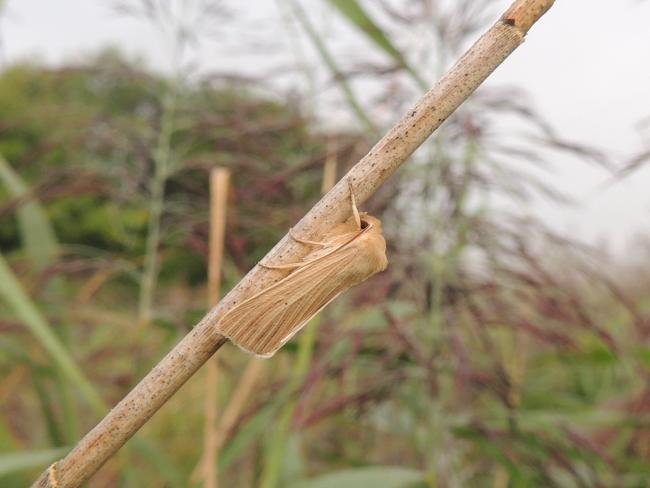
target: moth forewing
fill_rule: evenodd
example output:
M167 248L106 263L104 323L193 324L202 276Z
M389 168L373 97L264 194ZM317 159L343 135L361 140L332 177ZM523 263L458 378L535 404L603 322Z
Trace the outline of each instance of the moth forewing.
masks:
M217 331L245 350L264 357L271 356L316 314L344 290L365 280L374 274L385 269L387 264L385 251L386 245L381 232L381 222L373 216L361 214L361 230L357 227L354 216L344 223L334 227L325 237L321 248L308 254L302 262L290 266L294 271L283 279L249 298L226 313L217 324Z

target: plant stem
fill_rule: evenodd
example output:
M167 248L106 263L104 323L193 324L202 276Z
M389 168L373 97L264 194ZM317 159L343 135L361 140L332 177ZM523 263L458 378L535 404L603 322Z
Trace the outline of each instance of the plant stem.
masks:
M348 173L345 177L312 208L294 228L296 233L308 239L315 239L337 223L342 222L350 215L348 181L353 185L359 206L366 201L453 112L523 41L528 29L553 5L553 0L517 0L504 15L469 50L450 70ZM107 459L117 451L226 341L214 328L221 316L236 304L286 275L281 271L255 266L229 294L225 296L177 346L161 360L159 364L92 430L79 443L66 457L46 470L34 483L34 487L78 487L91 477ZM286 261L298 261L309 251L286 235L262 260L273 262L281 258Z
M265 466L259 488L276 488L279 484L282 465L290 433L291 425L298 399L294 396L288 399L282 410L279 421L275 425L271 441L268 446ZM318 315L308 325L298 339L298 353L288 388L290 394L299 394L299 388L308 372L316 337L317 326L320 321Z
M219 300L221 285L221 276L225 236L227 200L229 187L230 173L228 169L220 167L212 170L210 177L210 240L208 264L208 308L214 306ZM218 393L219 367L217 358L213 357L207 362L205 390L205 411L204 448L202 458L200 462L203 477L202 481L205 488L218 488L218 461L219 443L217 419L218 409Z
M139 325L144 328L151 322L153 315L153 308L158 269L158 251L160 240L162 215L164 210L165 186L170 170L171 150L171 140L174 129L174 120L176 105L177 89L175 86L170 88L163 100L162 107L161 126L157 144L153 154L154 172L150 185L150 200L148 226L145 248L145 255L140 289L138 319Z
M260 484L260 488L274 488L279 484L282 463L289 437L291 424L298 400L295 396L287 401L282 411L280 419L273 433L271 441L267 449L267 456ZM315 317L298 338L298 351L296 361L292 368L292 373L288 388L291 393L296 393L308 373L313 353L319 319ZM327 154L323 169L322 186L322 193L326 194L335 185L337 169L336 148L333 142L328 141Z
M360 122L362 122L371 133L378 134L378 130L368 116L356 97L350 85L339 69L334 59L316 30L312 24L304 10L297 1L293 0L290 3L296 17L299 21L321 57L323 61L328 68L342 92L346 101Z
M100 395L88 380L79 366L56 334L49 325L44 317L25 292L2 255L0 253L0 295L30 331L52 358L53 362L70 383L75 386L96 414L102 415L106 412L106 407Z

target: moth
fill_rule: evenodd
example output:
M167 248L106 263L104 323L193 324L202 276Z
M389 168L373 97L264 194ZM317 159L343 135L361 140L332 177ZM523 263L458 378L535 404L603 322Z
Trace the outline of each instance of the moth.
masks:
M334 226L318 241L302 239L290 231L290 237L300 244L314 248L300 262L279 264L260 264L269 269L292 270L289 275L240 303L224 314L216 326L217 331L245 350L264 357L270 357L290 339L315 315L345 290L364 281L387 267L386 243L382 233L382 222L377 218L358 211L352 187L348 180L352 210L352 216L345 222Z

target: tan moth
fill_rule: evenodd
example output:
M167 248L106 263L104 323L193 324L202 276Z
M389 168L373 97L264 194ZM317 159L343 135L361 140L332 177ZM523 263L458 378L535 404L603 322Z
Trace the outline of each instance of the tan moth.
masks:
M379 219L358 211L351 185L349 184L352 209L352 216L345 222L334 226L323 236L322 241L312 241L299 238L290 231L290 236L299 243L316 248L299 262L273 265L260 263L265 268L293 270L288 276L259 292L228 311L217 323L217 331L245 350L261 356L270 357L315 315L343 291L364 281L387 267L386 244L382 232L382 225Z

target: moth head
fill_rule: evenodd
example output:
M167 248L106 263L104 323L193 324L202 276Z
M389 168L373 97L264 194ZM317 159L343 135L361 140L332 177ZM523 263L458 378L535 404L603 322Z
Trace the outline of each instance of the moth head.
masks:
M361 227L362 230L367 228L370 226L379 231L381 231L382 226L381 221L377 218L372 216L365 212L360 213Z

